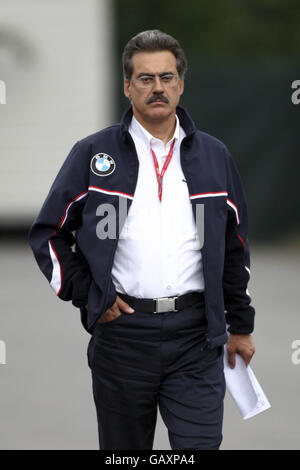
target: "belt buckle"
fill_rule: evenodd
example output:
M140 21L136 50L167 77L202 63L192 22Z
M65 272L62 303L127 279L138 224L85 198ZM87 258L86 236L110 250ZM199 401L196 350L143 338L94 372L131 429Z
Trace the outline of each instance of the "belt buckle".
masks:
M168 311L172 311L176 312L179 311L175 309L175 302L178 297L179 296L174 296L176 297L171 297L159 298L153 299L155 300L156 310L153 312L154 314L168 312Z

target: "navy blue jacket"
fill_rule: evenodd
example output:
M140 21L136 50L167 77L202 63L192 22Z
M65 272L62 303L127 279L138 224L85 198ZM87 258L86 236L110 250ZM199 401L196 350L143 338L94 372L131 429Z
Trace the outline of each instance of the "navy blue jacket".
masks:
M120 123L95 133L75 143L59 172L39 213L29 232L29 241L39 266L60 299L72 301L75 306L80 308L82 324L90 334L101 314L116 301L116 292L111 275L114 256L122 226L117 216L116 237L101 239L97 236L97 224L105 215L99 216L96 212L99 205L105 203L112 204L119 215L119 199L126 199L128 211L134 197L138 174L139 164L134 143L128 131L133 112L130 107L123 115ZM182 142L180 155L182 168L187 183L194 216L196 221L196 204L204 204L204 243L201 249L205 287L205 310L208 322L207 346L212 347L223 345L227 341L226 322L231 333L247 334L252 332L254 327L254 309L251 305L247 289L250 265L247 231L247 210L244 192L239 174L226 146L211 135L197 130L190 116L184 108L178 107L176 111L186 135ZM95 168L95 155L100 153L111 155L113 167L106 176ZM88 311L84 308L88 302Z

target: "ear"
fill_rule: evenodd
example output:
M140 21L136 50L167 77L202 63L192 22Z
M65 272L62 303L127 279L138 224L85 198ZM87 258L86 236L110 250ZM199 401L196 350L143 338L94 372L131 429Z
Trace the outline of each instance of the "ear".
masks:
M130 96L130 82L126 79L124 79L124 92L125 96L129 99L131 99Z

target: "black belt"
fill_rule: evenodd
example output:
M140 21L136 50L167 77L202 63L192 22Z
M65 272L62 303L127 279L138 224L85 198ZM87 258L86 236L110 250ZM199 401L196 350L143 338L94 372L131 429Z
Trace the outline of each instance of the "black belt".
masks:
M169 297L165 297L150 299L143 299L130 296L120 293L116 293L120 297L133 308L139 311L149 313L158 314L166 312L175 311L175 312L194 305L195 304L200 302L204 302L204 292L192 292L179 296Z

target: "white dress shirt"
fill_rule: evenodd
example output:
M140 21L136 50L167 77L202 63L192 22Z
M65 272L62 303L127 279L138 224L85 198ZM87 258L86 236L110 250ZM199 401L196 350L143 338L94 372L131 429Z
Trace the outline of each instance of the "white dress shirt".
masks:
M133 116L129 129L135 145L139 162L138 180L133 200L123 227L115 254L112 272L112 278L117 291L134 297L147 298L166 297L185 294L194 291L204 291L204 284L200 244L193 215L187 184L180 164L180 145L185 133L179 124L179 120L176 115L176 127L173 137L166 145L159 139L152 136ZM163 179L161 203L158 197L158 186L151 149L155 152L160 172L170 149L173 139L175 139L173 154L166 171Z

